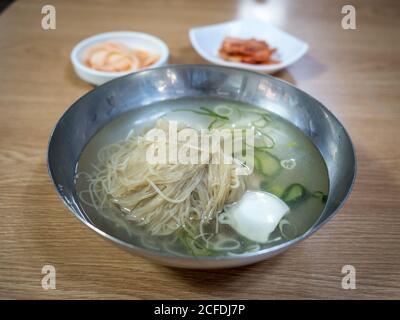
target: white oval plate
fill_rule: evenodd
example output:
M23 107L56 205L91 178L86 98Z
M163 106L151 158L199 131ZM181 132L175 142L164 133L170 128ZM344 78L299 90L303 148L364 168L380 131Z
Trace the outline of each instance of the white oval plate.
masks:
M204 59L215 64L242 68L243 69L273 73L285 68L300 59L308 51L308 44L301 40L263 21L257 20L249 20L245 19L230 21L224 23L193 28L189 30L189 36L193 47ZM266 41L272 47L277 48L277 52L272 57L280 61L280 63L268 65L257 65L235 62L226 61L219 57L218 52L224 38L230 36L246 39L253 38Z

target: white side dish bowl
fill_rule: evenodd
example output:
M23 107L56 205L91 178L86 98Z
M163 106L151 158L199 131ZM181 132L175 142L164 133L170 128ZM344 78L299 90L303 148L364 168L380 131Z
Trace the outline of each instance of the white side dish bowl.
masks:
M215 64L241 68L244 69L269 73L273 73L289 66L301 58L308 51L308 44L301 40L263 21L257 20L245 20L236 20L219 24L204 26L190 29L189 34L190 40L195 50L205 59L210 62ZM277 52L272 56L281 62L274 64L261 64L257 65L238 62L227 61L218 56L218 52L225 37L236 37L246 39L254 38L258 40L264 40L272 47L277 48Z
M119 32L112 32L102 33L85 39L78 43L73 49L71 53L70 58L76 73L81 79L95 85L100 85L106 82L133 72L132 70L125 72L117 72L99 71L86 66L82 60L82 57L86 49L93 45L108 41L117 42L122 44L129 48L143 50L147 51L151 54L159 56L158 61L146 68L152 68L161 66L167 63L169 55L169 50L166 44L160 39L149 34L138 32L121 31Z

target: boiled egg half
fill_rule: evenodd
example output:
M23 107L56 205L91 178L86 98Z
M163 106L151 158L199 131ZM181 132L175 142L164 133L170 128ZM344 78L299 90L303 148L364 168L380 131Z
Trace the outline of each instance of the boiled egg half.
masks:
M247 191L238 202L224 206L224 212L220 214L218 219L221 224L228 224L239 234L248 239L258 243L267 243L270 235L276 228L281 220L290 210L286 203L276 196L267 192L259 191Z

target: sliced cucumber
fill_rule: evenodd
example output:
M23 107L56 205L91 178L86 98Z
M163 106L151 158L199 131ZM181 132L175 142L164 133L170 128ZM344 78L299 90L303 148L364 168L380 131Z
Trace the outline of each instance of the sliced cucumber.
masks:
M255 153L255 169L261 174L269 177L277 175L281 169L280 162L280 160L276 157L270 153L266 151L260 151L256 150Z
M324 192L318 191L317 191L312 194L312 195L315 199L316 198L320 199L322 203L326 203L327 201L328 195L323 193Z
M301 203L307 200L312 197L320 200L324 204L326 203L328 195L320 191L315 191L317 192L312 193L308 190L302 185L298 183L292 184L285 188L279 185L275 184L270 184L268 180L263 180L260 184L260 188L279 197L288 205L292 207Z
M280 198L281 198L285 190L284 187L283 187L279 185L268 185L268 183L267 181L263 181L260 186L261 186L261 188L265 190L265 191L273 194Z
M309 193L301 184L295 183L290 185L289 185L282 194L281 199L287 203L288 205L292 205L297 204L302 201L307 199L309 197Z

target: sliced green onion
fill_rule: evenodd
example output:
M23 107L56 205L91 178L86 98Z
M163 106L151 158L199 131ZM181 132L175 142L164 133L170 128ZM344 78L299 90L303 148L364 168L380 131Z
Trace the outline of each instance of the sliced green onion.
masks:
M288 220L286 219L282 219L279 223L279 229L283 237L289 240L291 240L295 238L297 236L298 232L296 226ZM288 235L284 230L285 226L289 226L292 230L291 234Z
M258 128L262 128L266 127L268 123L265 119L264 117L260 117L260 118L254 121L253 120L253 125Z
M241 246L239 241L235 239L231 238L224 238L220 240L213 244L212 243L212 248L217 251L230 251L239 249L240 247Z
M281 163L281 165L284 169L291 170L295 168L296 167L296 163L295 159L284 159L286 160L281 160L280 165Z
M268 134L257 130L257 137L255 137L255 147L262 150L267 149L271 149L275 147L275 142L273 138Z
M226 120L217 119L213 119L208 126L208 128L209 130L214 129L220 128L224 126L227 122Z
M233 109L225 105L216 105L218 106L214 107L214 112L222 116L231 116L233 113Z
M208 108L204 107L200 107L200 109L207 113L208 113L209 116L215 117L227 120L228 120L230 119L226 116L220 115L212 110Z
M191 112L197 114L211 117L218 118L226 120L229 120L229 118L225 116L222 116L209 109L205 107L200 107L201 111L190 109L176 109L172 111L177 112Z

